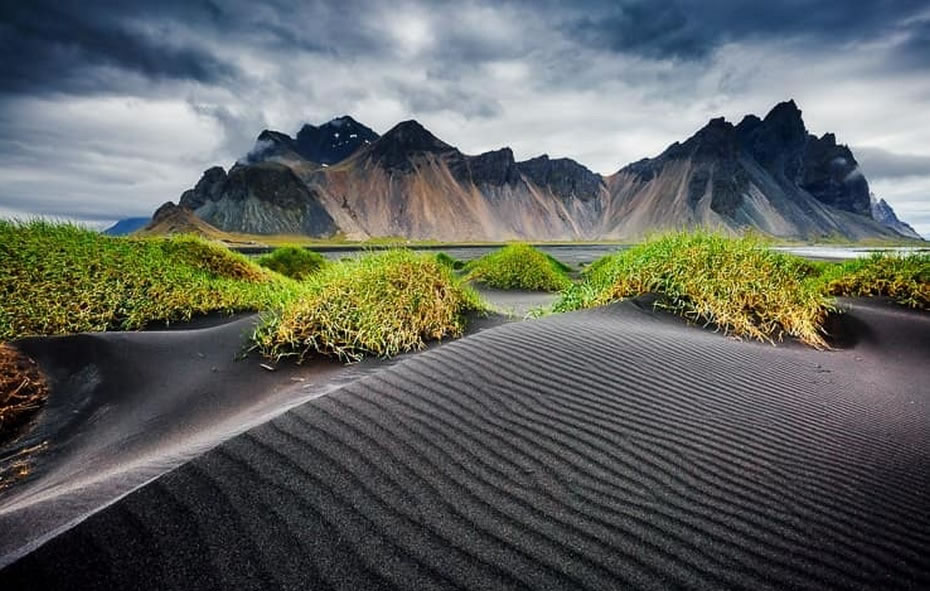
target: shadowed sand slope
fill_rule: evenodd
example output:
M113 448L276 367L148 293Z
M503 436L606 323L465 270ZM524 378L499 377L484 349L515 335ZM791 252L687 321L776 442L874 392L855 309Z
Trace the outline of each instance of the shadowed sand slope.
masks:
M632 301L610 307L505 325L421 354L292 410L229 441L129 495L0 572L0 585L4 588L315 589L440 589L925 588L930 584L930 329L930 316L857 303L838 331L849 348L828 352L741 342L678 323Z
M23 340L16 345L37 360L51 381L52 395L29 434L0 451L0 470L9 460L27 459L30 477L0 491L0 566L51 535L159 475L248 428L264 422L285 409L341 385L359 375L364 368L348 368L336 362L320 361L300 368L285 364L276 372L265 371L256 355L244 356L256 315L226 321L216 317L182 325L173 331L99 333Z

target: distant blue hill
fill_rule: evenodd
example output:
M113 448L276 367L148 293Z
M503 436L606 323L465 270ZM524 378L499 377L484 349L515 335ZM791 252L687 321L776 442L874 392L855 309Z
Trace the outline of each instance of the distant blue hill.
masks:
M151 221L151 217L132 217L120 220L110 227L104 230L104 234L118 236L127 235L146 226Z

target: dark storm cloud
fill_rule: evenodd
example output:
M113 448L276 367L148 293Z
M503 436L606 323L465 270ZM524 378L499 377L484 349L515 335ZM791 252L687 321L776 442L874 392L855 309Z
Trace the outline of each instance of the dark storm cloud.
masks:
M677 3L657 3L645 1L629 1L605 6L598 2L590 12L570 20L567 30L580 41L586 44L619 52L631 51L652 57L699 57L707 53L717 41L696 27L695 23Z
M910 23L906 28L906 40L896 47L895 57L900 67L927 69L930 65L930 13L926 18Z
M630 52L649 57L689 59L702 57L723 43L750 40L780 39L808 41L817 46L835 46L846 42L873 38L909 27L902 22L928 9L925 0L903 0L851 2L824 2L820 0L795 0L788 2L737 3L720 0L680 0L669 2L654 2L647 0L627 0L616 2L587 1L573 4L573 8L562 14L565 30L584 44L620 52ZM904 49L910 57L921 52L920 39L916 39L914 47ZM926 62L914 66L927 67ZM927 37L923 35L924 51Z
M119 1L31 0L27 2L2 2L0 13L0 92L13 93L65 92L83 94L125 90L144 85L145 81L175 80L224 85L249 83L244 74L228 56L260 48L279 52L284 58L302 50L336 55L373 53L383 49L385 43L376 32L353 21L368 8L356 1L336 2L224 2L168 0L159 2ZM137 75L136 79L126 77L127 73Z
M385 7L374 0L352 0L340 2L281 0L262 3L165 0L160 2L32 0L28 2L3 2L0 12L0 89L8 93L71 92L85 94L118 89L147 80L186 80L210 84L246 84L246 74L231 60L230 53L259 49L279 53L282 59L301 51L353 58L392 53L393 49L384 31L365 17ZM913 18L927 5L923 1L901 0L842 3L802 0L748 4L709 0L682 0L655 3L647 0L585 1L570 4L516 0L486 7L483 18L489 27L499 18L520 23L537 17L564 36L585 46L648 57L701 58L725 42L752 39L804 39L823 47L897 31L906 38L900 45L900 67L926 68L930 46L930 20ZM437 1L424 6L435 17L431 31L439 41L433 51L434 69L453 73L481 62L523 56L552 39L489 38L478 34L480 27L462 27L458 19L459 4ZM119 73L136 73L136 81Z
M925 184L911 185L913 178L927 178L927 156L906 156L926 151L928 133L917 124L930 100L926 71L930 62L930 8L925 0L881 0L858 2L791 0L756 3L716 0L464 0L102 0L0 1L0 209L88 218L145 214L191 185L207 165L232 163L249 150L261 128L270 127L293 133L304 121L319 123L347 111L381 132L403 119L416 117L450 143L473 150L510 145L525 158L542 151L571 156L602 172L656 152L673 140L680 140L715 115L741 116L795 96L820 131L834 131L850 142L896 150L863 149L859 159L870 179L890 179L886 189L925 221Z
M0 52L4 57L0 62L0 89L6 92L25 93L51 91L90 93L108 90L110 86L120 85L120 79L107 73L109 68L132 72L149 79L179 79L210 83L220 83L231 80L236 74L235 67L196 47L173 46L162 41L157 30L148 33L132 29L127 19L134 15L129 4L99 2L49 2L32 0L28 2L5 2L0 10ZM180 12L173 17L188 16Z

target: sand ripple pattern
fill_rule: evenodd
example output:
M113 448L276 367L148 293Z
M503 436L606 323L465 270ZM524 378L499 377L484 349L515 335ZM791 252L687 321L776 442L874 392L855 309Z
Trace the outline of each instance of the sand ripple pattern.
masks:
M926 354L927 317L864 309L865 322L918 335L901 351L887 346L823 353L737 341L682 324L629 301L606 308L502 326L425 353L303 405L214 449L100 512L0 573L0 586L6 588L313 589L930 589L930 369L907 359ZM917 372L896 380L874 375L874 366L889 372Z

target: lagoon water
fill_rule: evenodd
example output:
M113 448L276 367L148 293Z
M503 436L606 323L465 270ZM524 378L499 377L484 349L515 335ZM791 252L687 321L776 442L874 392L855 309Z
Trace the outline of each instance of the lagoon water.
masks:
M888 247L840 246L778 246L773 249L816 260L845 260L868 256L877 251L905 254L922 252L930 254L930 247ZM535 246L560 261L573 267L583 267L606 255L630 248L632 244L540 244ZM478 258L499 248L497 245L465 246L452 246L431 245L427 246L410 246L414 250L428 252L443 252L456 259L466 261ZM310 246L309 249L319 252L331 260L358 256L366 252L382 249L382 247L323 246ZM270 252L273 248L249 246L237 249L245 254L254 256Z
M930 247L851 247L829 246L783 246L774 249L808 258L822 260L845 260L867 256L877 251L892 252L903 254L921 252L930 253ZM539 249L564 263L574 267L585 266L606 255L630 248L630 244L550 244L538 245ZM431 246L427 247L411 247L415 250L423 251L444 252L456 259L467 261L480 257L500 247L494 246L454 246L450 247ZM345 248L331 249L325 248L316 249L329 259L357 256L368 251L363 248Z
M807 258L831 260L844 260L869 256L875 252L886 252L904 255L916 253L930 253L930 247L848 247L826 246L806 246L792 247L775 247L775 249Z

